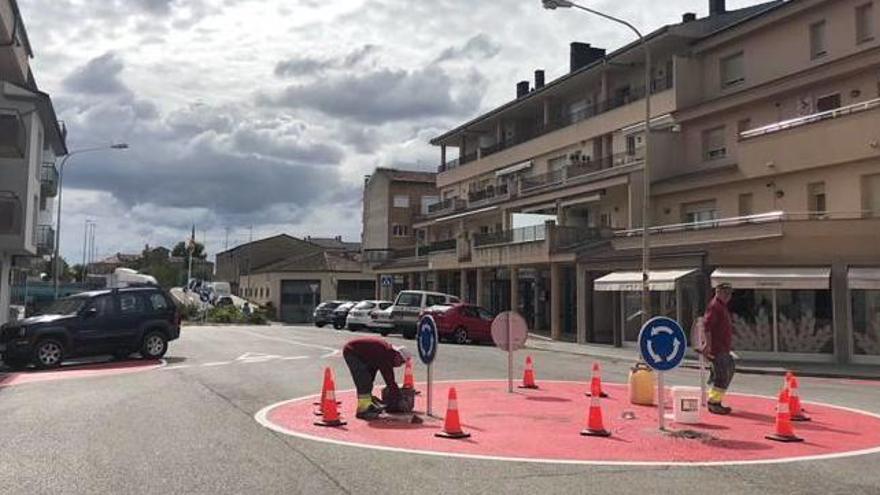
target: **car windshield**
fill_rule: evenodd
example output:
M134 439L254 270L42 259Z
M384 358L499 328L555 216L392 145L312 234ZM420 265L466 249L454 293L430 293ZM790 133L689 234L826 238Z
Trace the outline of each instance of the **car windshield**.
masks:
M321 309L329 309L331 310L336 308L341 304L337 302L326 302L319 305L320 310Z
M374 303L370 301L362 301L355 306L354 309L371 309L375 307L375 303Z
M389 308L394 303L386 302L381 302L383 303L379 303L379 309L381 310L385 310Z
M399 306L404 306L419 307L421 304L421 294L415 293L401 293L398 297L395 304Z
M82 309L89 299L85 297L70 297L56 300L42 311L41 314L48 315L70 315L75 314Z

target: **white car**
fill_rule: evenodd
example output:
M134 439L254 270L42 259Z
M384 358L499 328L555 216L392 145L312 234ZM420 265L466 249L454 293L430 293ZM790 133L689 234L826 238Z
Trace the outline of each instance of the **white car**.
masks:
M346 319L346 328L352 331L355 331L366 328L373 329L380 329L381 327L375 327L371 326L377 321L372 315L378 311L384 310L388 308L393 304L389 301L367 300L357 303L349 312Z
M394 324L394 328L402 333L403 337L407 339L414 339L416 335L416 329L420 314L425 308L433 306L449 306L460 302L459 298L455 296L436 292L416 291L403 291L399 293L394 305L391 306L392 320Z

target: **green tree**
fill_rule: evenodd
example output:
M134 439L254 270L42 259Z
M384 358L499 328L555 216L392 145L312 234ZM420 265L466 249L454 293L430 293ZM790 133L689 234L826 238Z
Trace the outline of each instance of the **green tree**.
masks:
M177 257L188 257L189 255L186 242L180 241L182 242L177 243L172 250L171 255ZM203 244L198 242L194 243L193 257L196 259L205 259L207 256L204 250L205 248Z

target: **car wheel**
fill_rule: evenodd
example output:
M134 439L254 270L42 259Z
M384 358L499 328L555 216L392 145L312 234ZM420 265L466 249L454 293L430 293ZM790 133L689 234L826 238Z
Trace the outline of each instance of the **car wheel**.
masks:
M62 363L64 356L64 346L59 340L48 338L38 342L34 349L33 363L40 369L45 369L56 368Z
M316 322L315 325L318 328L323 328L325 325L325 323L320 323Z
M455 331L453 336L453 340L456 344L463 345L468 342L468 334L467 330L463 327L458 327Z
M164 334L158 331L151 331L146 334L143 340L141 348L141 354L144 359L159 359L163 357L167 350L167 339Z
M334 323L333 326L334 329L339 330L343 328L344 326L337 323Z
M390 334L390 331L388 330L382 330L379 332L381 336L386 337Z

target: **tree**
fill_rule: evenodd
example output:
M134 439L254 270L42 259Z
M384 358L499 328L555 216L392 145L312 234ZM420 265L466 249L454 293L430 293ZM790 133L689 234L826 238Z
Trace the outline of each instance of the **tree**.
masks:
M189 256L186 246L186 242L180 241L182 242L177 243L172 250L171 255L177 257L183 257L185 258ZM192 254L194 259L205 259L208 257L204 251L204 244L195 241L194 245L194 249Z

